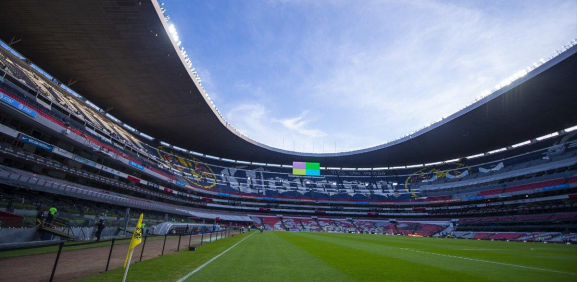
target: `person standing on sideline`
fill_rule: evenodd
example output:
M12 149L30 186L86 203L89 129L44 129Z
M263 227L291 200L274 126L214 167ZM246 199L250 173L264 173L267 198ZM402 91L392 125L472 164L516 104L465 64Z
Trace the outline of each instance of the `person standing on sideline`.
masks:
M100 241L102 231L103 231L105 227L104 223L104 219L102 217L97 225L97 230L95 234L96 238L97 238L96 242Z

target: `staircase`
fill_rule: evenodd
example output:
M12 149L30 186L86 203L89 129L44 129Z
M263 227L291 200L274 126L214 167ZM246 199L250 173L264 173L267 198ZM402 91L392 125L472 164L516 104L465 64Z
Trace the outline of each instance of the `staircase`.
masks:
M393 226L396 234L401 234L401 233L397 227L397 226L395 223Z
M452 232L454 228L452 223L448 227L438 232L434 235L432 236L437 237L439 237L439 234L448 234Z
M364 233L364 230L360 228L359 227L356 223L355 221L351 220L350 221L355 228L361 233Z
M422 228L422 226L418 223L416 223L410 233L411 234L415 234L417 230L423 229Z
M285 224L283 219L281 217L280 219L281 223L284 230L287 231L288 231L288 229Z
M318 220L318 218L314 218L315 223L316 222L319 227L321 232L325 232L325 230L322 226Z
M376 222L372 221L369 222L373 225L375 232L375 233L379 234L383 234L384 233L382 228L377 225Z
M266 227L266 226L264 222L262 217L258 217L257 219L259 219L261 223L261 224L265 229Z
M64 219L55 218L52 223L45 222L37 227L38 231L44 232L67 239L74 239L76 238L71 231L71 226L69 225L69 221L63 220ZM63 231L56 230L59 228L63 228Z

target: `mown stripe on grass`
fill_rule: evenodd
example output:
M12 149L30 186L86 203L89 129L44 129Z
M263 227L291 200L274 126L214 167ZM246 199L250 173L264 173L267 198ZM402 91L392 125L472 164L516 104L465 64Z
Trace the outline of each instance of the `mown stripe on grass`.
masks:
M255 234L256 233L252 233L252 234L244 238L232 246L203 264L198 267L183 277L177 280L176 282L181 282L185 280L189 277L202 269L212 262L231 250L232 249Z
M405 261L408 264L416 264L414 270L421 273L421 279L429 277L434 277L439 274L434 268L441 268L445 270L450 274L440 274L443 279L443 280L464 275L473 275L467 279L478 281L482 280L511 281L567 281L570 275L563 273L550 273L534 270L514 268L502 265L484 264L472 261L459 261L454 258L411 253L400 249L396 244L391 246L389 241L383 236L340 234L306 233L286 233L286 236L293 236L315 240L317 245L322 245L320 242L336 245L346 249L348 248L369 253L376 255L375 259L385 262L392 259ZM413 242L413 238L403 237L402 239L398 237L392 237L396 240L404 240L407 242ZM382 242L370 237L381 237ZM398 266L402 266L402 263L393 263ZM446 243L452 243L452 240L447 240ZM437 279L433 279L429 281L437 281Z
M262 234L257 234L216 261L190 277L188 281L265 281L269 282L290 281L303 281L312 282L316 281L347 282L357 280L349 276L315 256L296 247L279 236L279 232L266 232Z
M389 252L375 252L366 248L361 244L340 244L333 242L331 234L324 234L320 236L308 237L306 233L283 233L279 235L300 248L316 256L350 276L355 278L356 281L442 281L446 282L477 281L496 281L486 277L472 275L467 273L455 272L445 268L430 264L422 263L400 258ZM327 240L318 240L320 237Z
M492 261L482 260L470 258L456 256L436 253L427 252L406 248L400 248L403 250L420 253L432 255L437 255L441 256L454 258L464 260L468 260L478 262L488 263L508 266L528 269L535 270L565 274L571 275L573 276L577 276L577 273L573 273L548 269L532 267L528 266L518 265L498 262Z
M516 242L490 241L464 240L433 238L420 238L400 236L382 236L350 234L329 234L342 239L357 242L361 241L364 242L393 247L404 248L409 248L423 251L471 258L498 262L508 264L522 265L535 268L545 268L562 272L573 273L577 264L577 246L537 244L543 247L537 247L531 243L528 244ZM484 248L499 247L501 250L469 251L461 249L470 247ZM316 233L322 237L322 234Z

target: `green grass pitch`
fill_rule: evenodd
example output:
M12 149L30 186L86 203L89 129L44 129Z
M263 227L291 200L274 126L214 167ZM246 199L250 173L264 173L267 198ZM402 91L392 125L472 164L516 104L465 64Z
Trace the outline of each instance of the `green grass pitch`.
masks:
M138 263L131 266L127 281L176 281L205 264L202 268L183 281L401 281L540 281L577 281L577 246L531 243L484 241L354 234L270 232L262 234L252 232L203 245L195 252L186 251ZM123 268L87 278L80 281L122 281Z

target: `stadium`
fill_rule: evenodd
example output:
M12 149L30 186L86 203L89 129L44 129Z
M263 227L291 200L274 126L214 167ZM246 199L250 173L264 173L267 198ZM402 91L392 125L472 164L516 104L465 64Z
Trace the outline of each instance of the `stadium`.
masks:
M290 150L256 141L235 128L216 107L180 42L162 2L131 0L65 1L10 1L2 4L0 13L0 281L132 281L575 281L577 274L577 40L573 39L557 51L511 76L466 107L419 130L381 145L339 152L311 152Z

